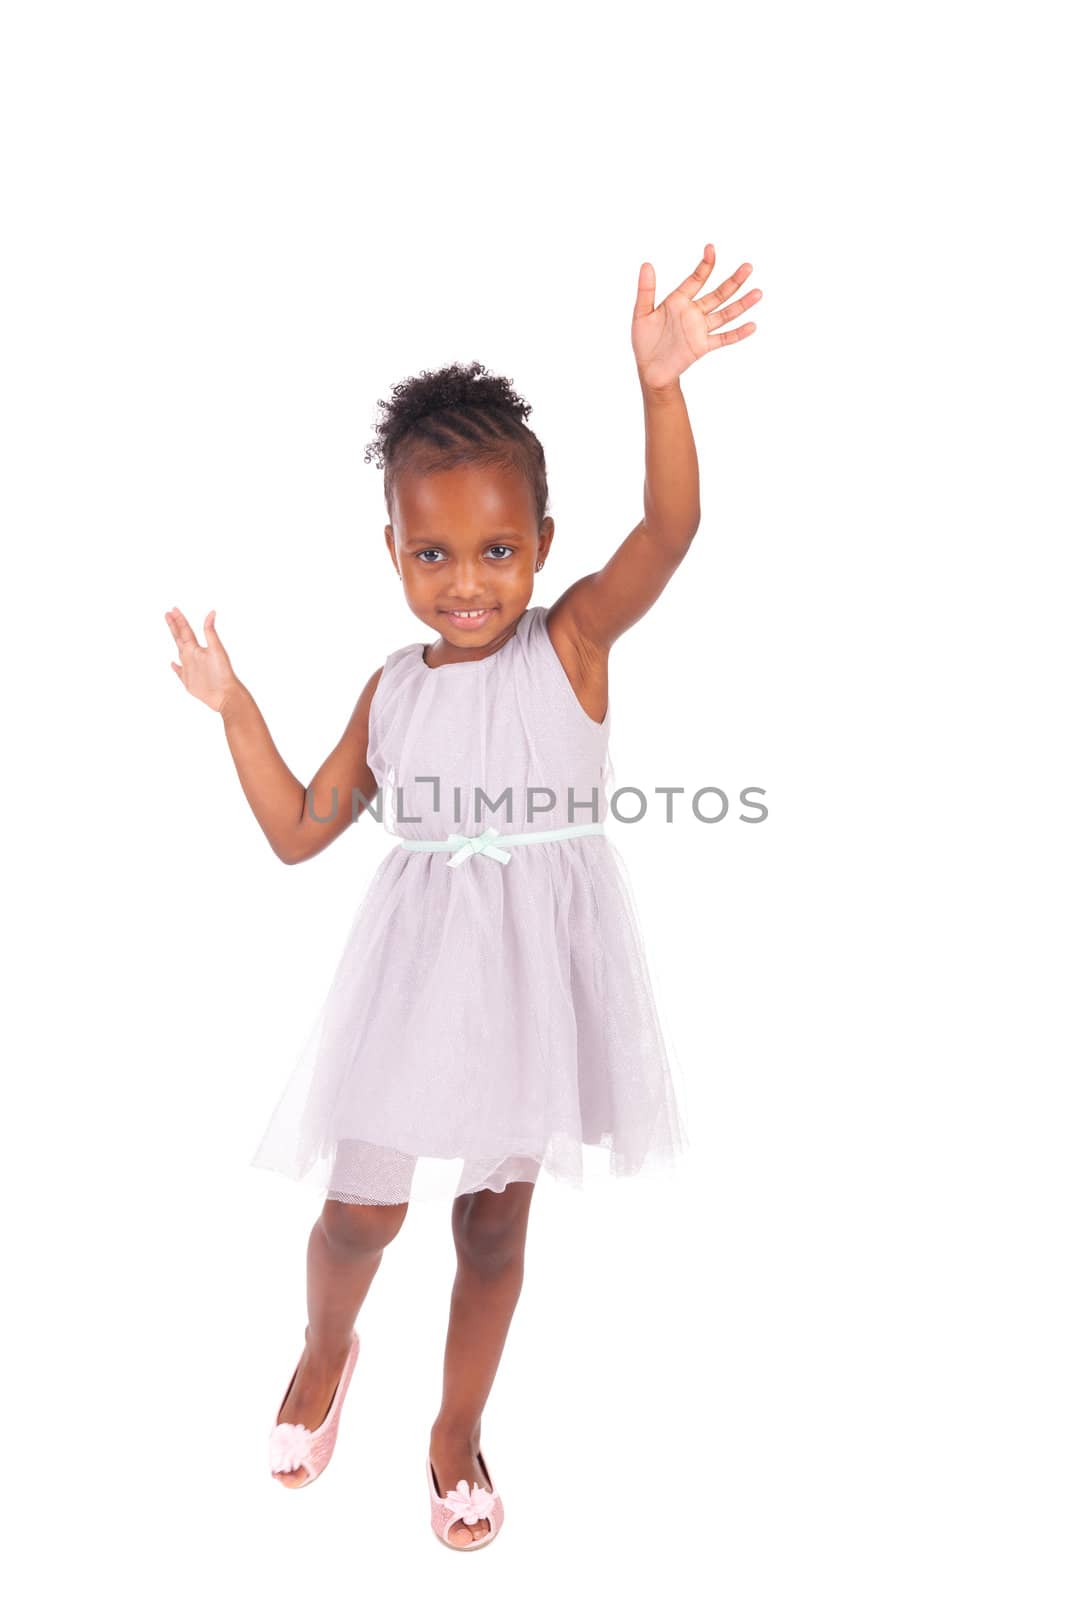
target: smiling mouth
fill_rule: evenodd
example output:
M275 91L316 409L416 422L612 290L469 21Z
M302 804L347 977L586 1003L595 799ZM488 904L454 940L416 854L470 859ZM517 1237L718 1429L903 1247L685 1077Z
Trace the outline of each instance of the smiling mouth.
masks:
M456 609L446 610L443 614L463 620L477 620L488 615L493 608L484 607L470 610L462 610Z

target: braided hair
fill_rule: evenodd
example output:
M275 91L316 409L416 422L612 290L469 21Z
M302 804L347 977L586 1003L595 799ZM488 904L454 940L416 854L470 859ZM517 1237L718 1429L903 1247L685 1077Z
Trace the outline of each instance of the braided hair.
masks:
M384 494L392 515L395 481L404 471L431 472L466 465L494 465L518 471L529 483L538 529L549 504L543 446L524 421L532 408L513 388L510 379L489 374L483 365L473 361L465 366L456 363L394 384L391 401L377 401L384 414L376 425L374 440L368 446L363 460L384 469Z

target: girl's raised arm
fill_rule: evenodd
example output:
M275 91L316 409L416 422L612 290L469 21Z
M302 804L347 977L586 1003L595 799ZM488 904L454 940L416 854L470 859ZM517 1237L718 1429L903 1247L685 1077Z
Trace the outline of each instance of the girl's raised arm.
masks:
M204 621L206 647L201 647L184 615L176 608L164 614L179 649L181 664L170 663L187 690L221 715L241 786L256 818L276 855L286 864L296 864L318 854L350 825L361 808L358 798L353 808L353 792L358 790L368 802L374 798L378 784L367 764L369 709L382 669L378 668L364 686L341 739L305 789L283 761L251 692L237 677L215 630L213 610Z
M646 438L644 516L601 569L578 580L558 598L550 612L551 631L572 654L600 665L614 641L650 609L687 553L700 523L699 475L696 449L680 381L681 374L712 350L740 342L757 330L754 321L724 332L718 331L763 298L760 289L750 289L739 300L726 304L752 272L747 261L711 293L695 298L713 270L716 249L709 244L695 270L655 307L655 272L650 262L642 264L630 335L643 399Z

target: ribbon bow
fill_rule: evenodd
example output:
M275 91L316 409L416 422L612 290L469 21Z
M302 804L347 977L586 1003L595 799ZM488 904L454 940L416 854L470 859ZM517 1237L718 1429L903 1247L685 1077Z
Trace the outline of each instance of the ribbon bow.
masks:
M457 1487L449 1491L445 1498L445 1503L451 1512L460 1514L464 1523L473 1525L483 1518L488 1518L493 1509L495 1496L477 1483L471 1490L466 1479L461 1479Z
M311 1434L303 1424L277 1423L272 1431L269 1443L270 1464L272 1472L288 1473L297 1471L301 1467L308 1469L310 1465Z
M449 856L446 864L449 868L459 866L475 853L484 853L498 862L505 863L510 859L510 853L493 844L491 840L499 835L499 829L489 825L481 835L472 837L454 833L450 833L447 841L450 846L457 847L454 854Z

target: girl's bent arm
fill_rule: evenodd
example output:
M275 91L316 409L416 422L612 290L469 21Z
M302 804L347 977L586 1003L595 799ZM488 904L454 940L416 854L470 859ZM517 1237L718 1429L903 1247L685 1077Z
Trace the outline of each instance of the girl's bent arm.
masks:
M341 738L306 790L282 760L254 698L243 684L236 685L221 708L226 736L243 791L272 849L284 864L296 864L318 854L348 827L361 808L357 794L354 807L352 794L358 790L368 802L377 793L377 782L367 765L369 708L381 672L379 668L366 683Z

